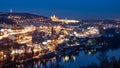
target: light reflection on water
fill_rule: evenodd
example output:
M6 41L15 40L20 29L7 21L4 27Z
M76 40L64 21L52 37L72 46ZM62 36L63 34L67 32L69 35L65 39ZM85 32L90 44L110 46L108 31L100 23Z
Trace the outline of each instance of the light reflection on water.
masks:
M108 59L113 56L115 56L117 60L120 56L120 52L119 54L120 50L120 48L117 49L113 49L115 50L108 49L107 51L96 51L92 53L92 52L90 54L89 51L93 51L94 50L87 50L88 52L87 52L84 50L80 51L77 53L70 54L68 55L64 55L60 57L54 57L49 59L41 60L40 59L38 60L33 61L22 64L24 65L20 65L17 67L24 68L79 68L80 66L84 66L88 65L92 63L95 63L99 65L99 60L96 58L99 57L101 53L105 53L105 54L108 58Z

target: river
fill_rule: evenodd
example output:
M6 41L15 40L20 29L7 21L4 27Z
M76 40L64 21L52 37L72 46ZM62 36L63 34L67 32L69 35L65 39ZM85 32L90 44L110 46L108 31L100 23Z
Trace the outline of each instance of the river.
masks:
M116 60L119 60L120 56L120 48L116 48L112 49L108 47L104 48L98 49L93 48L95 49L89 49L79 50L81 49L76 50L73 52L69 54L65 54L61 56L54 57L47 59L39 59L27 62L23 64L17 65L16 66L20 68L79 68L83 66L87 66L92 64L95 65L100 65L100 62L105 61L110 61L111 57L112 57L114 56Z

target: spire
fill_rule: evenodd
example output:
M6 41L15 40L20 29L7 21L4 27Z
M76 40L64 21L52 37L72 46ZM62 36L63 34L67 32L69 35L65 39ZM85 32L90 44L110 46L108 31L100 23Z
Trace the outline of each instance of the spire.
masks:
M14 10L10 9L10 13L14 12L12 11Z

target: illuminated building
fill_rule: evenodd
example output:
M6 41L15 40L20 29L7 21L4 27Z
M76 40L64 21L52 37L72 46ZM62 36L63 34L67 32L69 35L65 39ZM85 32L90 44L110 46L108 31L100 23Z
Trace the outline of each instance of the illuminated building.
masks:
M67 24L70 23L76 23L80 21L76 20L72 20L64 19L60 19L54 15L50 17L52 21L57 22L62 22Z

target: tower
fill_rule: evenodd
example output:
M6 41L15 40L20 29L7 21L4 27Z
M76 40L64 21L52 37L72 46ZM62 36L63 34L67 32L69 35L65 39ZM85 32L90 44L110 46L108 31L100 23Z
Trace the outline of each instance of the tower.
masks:
M12 11L14 10L10 9L10 13L14 12Z
M11 8L9 12L11 14L7 17L9 18L12 18L12 14L13 10Z

